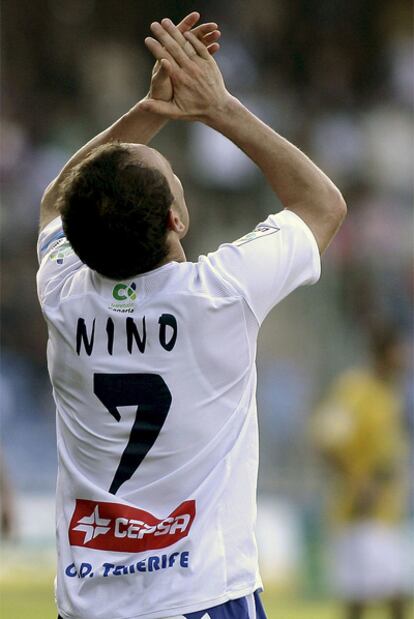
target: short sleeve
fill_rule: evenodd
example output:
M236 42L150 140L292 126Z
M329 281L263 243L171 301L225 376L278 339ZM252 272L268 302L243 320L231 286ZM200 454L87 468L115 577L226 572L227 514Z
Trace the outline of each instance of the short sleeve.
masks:
M64 233L62 226L61 218L57 217L51 222L40 232L37 245L37 252L39 264L39 268L37 274L37 285L38 295L41 306L58 304L62 287L68 277L81 268L83 264L73 250Z
M314 236L310 229L300 217L291 211L285 210L275 215L271 215L253 231L234 242L221 245L216 252L209 254L206 259L217 274L240 295L244 298L260 325L272 308L295 289L302 285L316 283L320 277L321 267L319 250Z

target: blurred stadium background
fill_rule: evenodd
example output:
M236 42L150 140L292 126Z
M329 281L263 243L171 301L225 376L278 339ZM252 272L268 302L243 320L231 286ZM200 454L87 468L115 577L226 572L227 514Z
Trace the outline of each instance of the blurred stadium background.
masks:
M3 616L8 619L55 617L52 600L54 513L53 499L56 469L54 412L45 363L46 332L37 303L35 285L38 206L43 189L80 145L123 113L147 92L152 62L143 42L152 21L169 15L175 21L191 10L200 10L203 19L218 21L222 34L222 48L217 57L230 90L267 122L307 152L331 176L344 193L350 211L346 223L324 259L322 281L312 289L300 290L276 309L263 326L258 355L261 444L258 533L269 600L269 619L335 618L337 610L329 578L329 532L326 509L329 482L309 439L309 419L332 380L347 367L362 365L368 360L367 334L373 321L388 320L397 325L407 342L412 338L413 242L412 182L412 100L414 83L412 53L412 9L411 0L209 0L175 2L166 0L2 0L1 236L2 250L2 288L1 445L3 474L9 486L12 518L4 524L1 576ZM201 125L169 124L154 143L170 159L185 188L193 224L185 247L190 260L226 241L239 238L278 206L254 166L229 143ZM405 403L404 429L413 464L412 440L414 431L412 369L409 362L400 387ZM407 527L413 518L414 493L412 482L407 500Z

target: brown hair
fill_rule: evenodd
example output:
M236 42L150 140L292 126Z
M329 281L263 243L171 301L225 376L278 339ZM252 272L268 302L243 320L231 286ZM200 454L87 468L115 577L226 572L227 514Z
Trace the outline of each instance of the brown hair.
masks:
M81 260L92 269L105 276L114 279L125 279L155 268L169 254L166 241L168 213L173 197L167 179L160 171L135 161L128 147L119 143L111 143L94 149L85 160L73 168L63 183L58 205L62 217L63 229L74 250Z

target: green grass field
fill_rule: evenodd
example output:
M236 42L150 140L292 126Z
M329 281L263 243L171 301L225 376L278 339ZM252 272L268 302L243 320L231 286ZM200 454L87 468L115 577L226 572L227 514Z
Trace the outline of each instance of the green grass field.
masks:
M0 609L0 619L56 619L56 611L53 601L53 579L36 581L22 578L18 583L7 578L2 580L1 586ZM341 619L341 614L335 604L326 602L289 601L268 590L263 598L267 613L269 619ZM378 610L374 610L367 615L367 619L385 619L386 615Z

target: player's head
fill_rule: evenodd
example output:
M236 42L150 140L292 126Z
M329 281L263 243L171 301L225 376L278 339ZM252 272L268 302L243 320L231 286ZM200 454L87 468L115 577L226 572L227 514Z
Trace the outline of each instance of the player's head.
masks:
M162 264L170 253L172 244L180 241L188 230L189 219L181 184L167 160L157 151L146 146L120 143L112 143L97 148L82 162L71 171L63 184L58 206L61 213L64 231L74 250L84 263L104 276L115 279L125 279L153 269Z
M369 334L369 342L373 360L376 367L382 374L389 375L399 371L405 366L405 347L400 330L393 325L385 322L374 324L371 328Z

